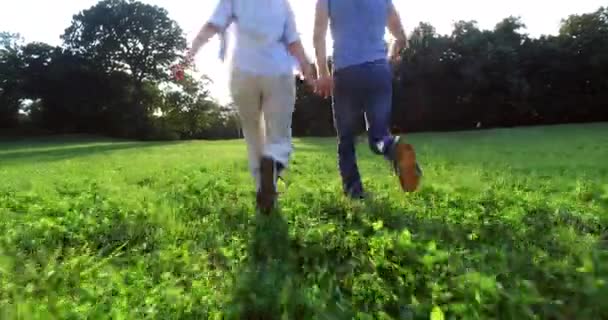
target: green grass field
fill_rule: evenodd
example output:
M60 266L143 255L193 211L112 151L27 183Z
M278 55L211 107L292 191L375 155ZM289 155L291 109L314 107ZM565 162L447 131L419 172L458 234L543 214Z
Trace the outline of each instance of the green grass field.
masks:
M342 197L337 170L334 139L298 139L287 186L282 186L281 213L267 218L255 214L252 181L248 174L244 141L148 143L76 139L0 142L0 319L16 319L446 319L608 319L608 123L504 130L411 135L426 174L420 191L414 194L402 194L388 164L361 144L358 151L364 182L375 197L365 202L351 202Z

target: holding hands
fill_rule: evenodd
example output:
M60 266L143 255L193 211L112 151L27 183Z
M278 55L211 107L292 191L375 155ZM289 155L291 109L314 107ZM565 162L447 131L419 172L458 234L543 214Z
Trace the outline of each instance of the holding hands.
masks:
M324 75L319 77L315 77L313 68L310 63L300 63L301 77L305 82L310 89L318 95L324 98L327 98L331 96L333 89L333 77L330 75Z
M323 75L319 77L319 78L315 80L313 89L316 94L324 98L328 98L332 95L334 83L333 85L334 80L332 75Z
M314 88L315 86L315 81L312 66L308 63L304 63L300 65L301 73L301 77L306 83L309 87Z
M329 72L328 68L322 69L318 76L315 76L313 66L303 53L303 49L299 42L290 48L290 51L298 58L300 67L300 77L314 93L324 98L328 98L332 96L334 85L334 80L333 75ZM171 71L174 79L181 82L185 77L185 70L194 66L194 59L195 53L193 50L189 50L186 55L183 62L172 66ZM399 52L400 46L394 46L389 58L392 63L398 63Z

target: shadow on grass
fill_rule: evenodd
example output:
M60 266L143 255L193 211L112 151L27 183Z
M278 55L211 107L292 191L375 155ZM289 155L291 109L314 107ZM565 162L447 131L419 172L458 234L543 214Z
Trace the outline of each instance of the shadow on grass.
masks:
M282 305L290 299L286 296L286 287L291 277L291 265L289 257L289 245L288 224L278 211L269 216L257 214L248 250L248 256L243 269L239 272L234 294L230 319L280 319L284 311Z
M132 149L140 149L154 147L159 147L173 145L180 142L120 142L122 143L104 144L95 144L82 146L66 147L61 147L53 149L36 150L36 145L31 146L34 148L26 151L6 152L0 154L0 163L19 162L21 163L26 162L47 162L58 161L89 156L110 152L127 150Z
M256 215L255 222L251 235L247 258L242 268L237 271L237 279L229 309L225 318L232 319L264 320L285 319L317 319L319 314L339 314L334 309L319 310L310 305L310 298L306 296L306 289L310 279L305 279L308 274L303 271L303 257L311 256L321 253L317 250L298 245L298 239L291 239L289 233L289 225L279 210L270 215ZM332 301L325 301L325 303L331 305ZM325 257L330 253L324 251Z
M353 252L343 243L327 243L325 238L313 240L298 232L305 232L310 228L318 227L312 225L303 230L290 226L280 210L268 216L256 214L254 227L251 231L246 261L236 273L237 277L231 302L228 307L227 319L271 320L276 319L350 319L354 317L356 308L351 305L352 288L344 285L343 280L361 272L373 272L373 265L363 261L359 267L352 266L358 260L369 253L367 240L376 232L362 217L350 214L349 209L336 203L329 202L322 205L321 220L335 220L342 230L336 234L323 236L343 239L348 230L359 229L364 238L357 239L359 252ZM386 228L402 229L410 222L386 215ZM396 304L387 307L388 315L401 316L402 307ZM378 210L387 212L385 203L379 201L368 204L376 208L369 209L372 214ZM290 236L289 228L296 228L296 236Z
M345 319L354 317L352 309L345 305L339 308L333 289L339 289L338 279L345 277L351 268L349 265L355 252L345 252L343 247L328 247L323 243L312 243L298 236L290 238L289 225L280 211L268 216L256 215L255 224L251 233L247 259L241 270L237 272L237 280L227 318L232 319L270 320L275 319L313 319L323 315L328 318ZM315 308L307 294L321 289L320 295L322 302L323 310ZM353 219L351 224L345 225L341 223L344 229L366 228L363 222ZM328 208L334 217L339 219L343 211L328 204ZM350 288L343 288L343 295L349 295ZM396 305L394 309L400 310Z

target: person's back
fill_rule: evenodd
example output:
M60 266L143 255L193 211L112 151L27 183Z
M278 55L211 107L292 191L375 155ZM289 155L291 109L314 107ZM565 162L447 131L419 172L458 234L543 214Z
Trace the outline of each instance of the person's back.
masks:
M295 62L287 49L287 44L295 41L298 37L293 20L293 16L287 0L231 0L222 2L210 21L218 25L227 25L233 18L235 22L236 39L233 57L233 65L240 70L256 74L292 74Z
M390 1L386 0L325 0L327 4L330 20L330 29L334 43L333 54L335 68L340 69L345 67L387 58L387 48L384 37L388 18Z

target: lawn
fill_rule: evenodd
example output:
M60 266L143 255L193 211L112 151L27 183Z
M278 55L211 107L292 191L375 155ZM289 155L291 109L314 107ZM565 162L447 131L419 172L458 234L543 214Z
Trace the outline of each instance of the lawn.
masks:
M343 199L336 167L335 139L296 139L296 149L286 185L282 185L281 211L270 217L255 215L252 182L247 171L245 147L242 141L147 143L89 139L51 139L0 143L0 319L15 319L459 319L608 319L608 123L467 132L415 134L407 138L416 146L425 176L419 193L403 194L388 165L361 144L358 151L364 182L375 197L362 203Z

